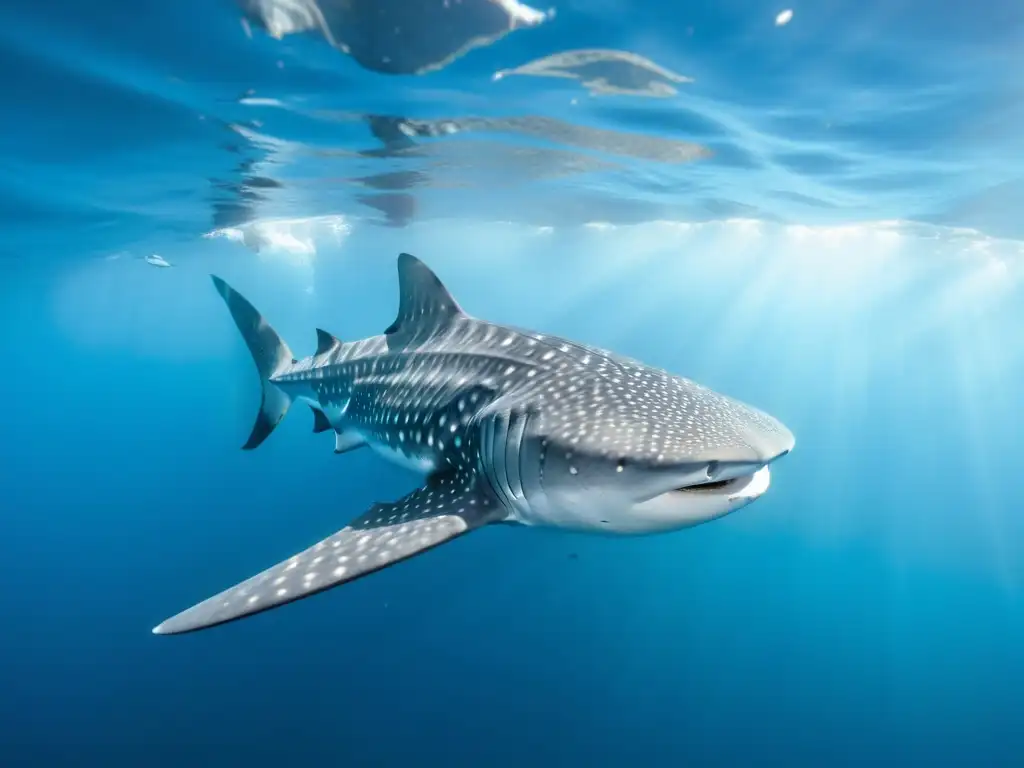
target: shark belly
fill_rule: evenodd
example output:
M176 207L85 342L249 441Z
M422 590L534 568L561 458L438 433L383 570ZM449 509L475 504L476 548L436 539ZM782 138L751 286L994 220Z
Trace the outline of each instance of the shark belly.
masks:
M395 430L388 425L369 423L361 423L349 417L348 408L350 400L336 401L315 396L305 396L301 395L296 398L307 401L311 407L321 410L335 431L343 440L351 445L366 445L375 453L391 463L427 476L441 465L440 457L429 446L417 443L412 440L413 432L406 433L401 430L397 433L401 439L395 440Z
M528 502L516 505L510 512L508 521L531 527L550 528L576 532L589 533L619 534L636 532L633 521L628 520L628 509L600 508L584 500L574 504L563 499L555 505L542 490L532 493Z
M353 404L339 415L337 430L347 436L360 440L379 456L391 463L422 475L430 475L448 464L445 460L443 449L444 444L436 439L427 426L435 415L428 410L418 412L389 406L383 392L376 392L371 389L367 392L357 390L353 397Z
M436 470L440 463L437 457L424 452L420 452L413 450L407 451L383 441L374 440L364 434L360 433L365 441L375 453L392 463L423 475L428 475Z

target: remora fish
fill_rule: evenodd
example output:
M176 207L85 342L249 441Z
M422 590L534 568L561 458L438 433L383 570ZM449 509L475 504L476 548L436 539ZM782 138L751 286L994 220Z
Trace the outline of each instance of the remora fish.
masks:
M423 486L396 502L376 504L337 533L281 563L168 619L153 630L157 634L184 633L228 622L297 600L368 574L491 523L512 523L616 534L643 534L681 529L720 517L753 502L769 488L770 464L793 449L795 439L788 429L767 414L685 379L608 352L559 338L489 323L466 314L431 270L410 254L398 256L400 299L398 316L384 334L348 344L319 329L316 354L297 362L286 344L248 301L217 277L213 278L255 360L263 390L261 408L244 449L256 449L270 434L296 399L311 405L316 432L334 431L338 454L365 446L426 476Z

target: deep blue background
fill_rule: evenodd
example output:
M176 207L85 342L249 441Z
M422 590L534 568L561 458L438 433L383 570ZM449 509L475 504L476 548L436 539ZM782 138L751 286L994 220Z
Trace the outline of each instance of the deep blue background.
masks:
M1024 686L1024 474L1020 470L1024 360L1024 248L1019 237L1021 12L1013 3L814 4L779 31L765 3L665 4L560 4L556 21L465 57L434 77L391 79L364 72L319 42L244 38L230 3L0 6L0 78L6 119L0 135L0 402L0 766L359 765L1024 765L1019 696ZM301 355L313 350L318 325L348 340L382 331L397 309L394 257L407 249L434 267L469 313L603 345L688 376L770 411L794 430L798 448L778 465L769 494L737 515L681 534L620 540L500 527L483 531L341 589L237 623L181 638L150 635L158 621L332 533L371 502L402 496L417 480L364 451L338 457L299 408L258 452L241 452L259 397L253 365L207 275L217 272L243 292ZM219 180L238 181L240 156L217 121L248 113L234 101L247 87L342 108L461 114L518 110L536 88L539 111L570 85L522 80L511 89L523 103L492 95L489 73L565 47L629 47L698 79L697 106L610 99L559 118L706 141L665 121L678 109L728 117L718 141L758 161L703 170L714 197L800 188L839 201L822 220L797 207L772 209L783 221L535 227L530 184L502 191L505 217L486 190L469 190L478 218L440 197L403 230L351 218L347 237L320 240L315 258L198 237L212 227ZM352 196L319 183L343 172L277 152L266 173L305 178L255 206L259 215L346 212ZM792 177L778 172L781 147L797 158L811 144L817 157L856 159L851 174L881 191L852 198L850 175L821 175L807 162ZM643 185L544 186L545 199L638 200ZM326 123L282 123L281 138L321 146L343 145ZM852 133L825 140L807 114L809 109L838 110ZM883 217L982 227L981 233L863 222ZM975 219L948 213L983 189L996 190ZM929 86L940 96L923 114L895 111ZM156 250L177 266L160 271L137 258ZM267 160L266 147L241 146L256 161ZM782 50L769 41L780 32L796 40Z

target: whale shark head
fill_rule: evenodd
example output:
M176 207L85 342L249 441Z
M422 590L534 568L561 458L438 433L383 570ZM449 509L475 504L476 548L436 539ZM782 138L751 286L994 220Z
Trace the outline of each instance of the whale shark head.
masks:
M782 423L764 412L681 377L622 358L587 355L590 369L570 367L546 385L550 396L525 437L524 455L533 457L536 469L527 498L544 507L545 515L561 519L567 526L612 533L647 533L684 528L714 519L746 506L768 491L772 463L794 448L794 436Z

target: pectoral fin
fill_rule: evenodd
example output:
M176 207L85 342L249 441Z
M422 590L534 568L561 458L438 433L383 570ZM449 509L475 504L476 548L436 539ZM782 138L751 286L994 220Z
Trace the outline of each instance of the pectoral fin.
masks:
M425 485L397 502L375 504L363 515L335 534L281 563L168 619L153 630L154 634L178 634L206 628L245 617L309 596L363 576L418 554L484 525L503 519L504 512L492 495L471 476L445 474L432 476Z

